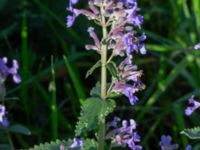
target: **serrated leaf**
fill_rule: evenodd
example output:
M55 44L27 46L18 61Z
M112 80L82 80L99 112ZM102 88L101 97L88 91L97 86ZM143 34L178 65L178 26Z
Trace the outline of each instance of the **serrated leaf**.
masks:
M200 139L200 127L196 127L189 129L185 129L180 133L186 135L187 136L191 139Z
M85 139L87 140L83 140L83 148L81 149L86 150L97 150L97 144L95 140L91 139Z
M72 140L64 141L66 140L59 141L61 140L55 140L57 141L53 141L49 143L45 142L47 143L42 143L38 145L36 145L32 148L28 149L31 150L59 150L61 145L63 145L65 147L69 147L69 146L72 142Z
M68 141L62 140L62 141L60 140L52 141L49 143L45 142L47 143L42 143L38 145L36 145L32 148L28 149L31 150L59 150L61 145L63 145L65 148L65 150L68 150L70 145L73 143L73 140L69 139ZM96 150L97 148L97 144L95 140L91 139L84 139L83 142L83 147L81 148L73 148L73 150Z
M87 71L85 79L86 78L88 78L94 71L96 69L101 66L101 61L100 60L95 63L97 64L95 64Z
M102 100L99 98L95 97L91 97L86 100L83 105L82 108L80 115L79 120L76 126L76 131L75 129L76 136L78 136L82 133L86 131L89 131L93 129L99 125L100 123L109 113L113 112L113 111L115 107L115 101L111 100Z
M13 125L8 128L8 129L10 132L22 134L27 135L31 135L31 131L29 129L22 125L18 124L14 125Z
M108 63L107 68L112 76L116 78L120 78L118 76L118 70L116 64L112 61Z
M98 81L95 86L95 88L94 86L90 92L90 96L95 97L100 97L101 89L101 85L99 81Z

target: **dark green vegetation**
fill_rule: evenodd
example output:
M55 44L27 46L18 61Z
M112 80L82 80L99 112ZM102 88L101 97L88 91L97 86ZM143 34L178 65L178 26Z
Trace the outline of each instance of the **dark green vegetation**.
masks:
M7 98L18 97L19 99L15 101L5 102L8 109L8 117L11 123L20 123L28 127L33 134L29 136L25 136L18 134L12 134L11 137L16 148L27 148L39 143L51 140L73 138L75 123L79 115L80 107L85 98L89 96L90 89L94 86L99 78L99 71L94 71L95 76L90 76L85 80L86 71L100 58L94 53L85 51L84 44L93 42L88 38L87 27L91 25L83 16L77 19L73 28L67 29L65 23L65 18L67 14L65 9L69 0L0 0L0 57L5 57L18 59L21 67L20 71L23 81L20 85L15 86L11 83L7 82ZM169 134L173 136L173 141L179 143L182 149L189 142L194 145L193 141L189 141L185 136L179 133L186 127L192 127L200 124L199 114L195 113L189 118L184 116L184 110L187 103L186 100L193 94L200 97L200 51L194 51L190 48L195 44L200 42L200 0L158 0L139 0L139 5L144 16L145 22L143 27L148 37L146 44L148 51L148 55L144 56L134 55L135 61L139 68L144 69L143 81L146 85L146 90L140 93L140 102L135 106L130 106L126 98L122 98L117 101L120 105L114 114L125 119L132 118L136 119L138 126L138 130L142 138L144 149L159 149L159 142L161 134ZM81 0L80 7L86 7L86 3ZM1 143L6 143L7 139L3 138Z

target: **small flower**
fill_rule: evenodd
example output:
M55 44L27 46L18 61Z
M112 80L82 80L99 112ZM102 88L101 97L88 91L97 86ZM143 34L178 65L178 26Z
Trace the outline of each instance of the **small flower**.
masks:
M15 60L13 60L13 66L10 68L8 68L6 64L7 64L7 58L5 57L1 59L0 60L0 80L1 84L2 82L6 82L4 81L6 80L8 75L12 75L13 77L14 82L16 83L20 83L21 81L21 79L19 75L18 76L18 71L19 67L18 62Z
M69 148L79 148L83 146L83 141L76 138L75 139L74 137L73 142L70 146Z
M76 16L74 14L72 15L67 16L67 27L71 27L73 24L75 20Z
M200 107L200 102L199 102L195 100L194 101L194 96L193 96L188 100L189 102L190 107L189 105L185 110L185 115L190 116L194 111Z
M195 45L194 48L195 50L199 50L200 48L200 43L199 43Z
M138 100L138 97L135 95L136 93L137 92L144 89L145 87L140 80L140 79L142 75L142 71L140 69L138 72L136 65L132 65L131 62L131 56L130 58L128 57L118 66L119 76L119 81L115 82L113 89L113 92L117 93L121 93L125 95L129 100L131 104L132 105L136 104Z
M5 115L6 111L5 110L5 106L1 105L0 106L0 123L4 122L3 121L3 119Z
M95 45L86 45L86 49L88 50L92 49L98 51L100 51L100 42L95 32L94 33L94 28L93 27L89 27L88 30L88 32L90 36L94 41Z
M9 122L7 118L5 117L4 117L2 122L2 126L6 128L9 126Z
M9 124L8 120L5 115L6 114L6 110L4 105L0 105L0 124L4 127L8 127Z
M73 14L67 16L67 24L66 22L67 27L71 27L73 24L76 18L81 14L86 16L89 20L94 19L95 19L97 14L98 14L98 9L91 3L89 3L91 11L90 11L83 9L78 9L74 8L74 5L78 3L78 0L70 0L69 3L69 7L68 5L67 10L71 13Z
M142 150L142 146L141 146L137 143L141 141L141 139L137 132L135 131L136 127L136 122L132 119L129 120L129 123L127 120L123 120L122 123L122 127L118 128L117 129L117 125L115 123L117 123L119 122L118 118L114 118L114 123L114 129L108 132L106 136L107 139L112 139L112 142L114 146L125 146L127 145L130 149L135 150Z
M112 127L117 128L118 123L120 120L120 118L118 117L114 117L113 121L109 122L106 124L106 128L108 129Z
M186 150L192 150L192 149L191 145L187 145Z
M130 32L126 33L123 37L123 41L126 47L126 52L127 56L131 55L131 53L135 51L138 52L139 52L144 55L145 53L146 55L146 50L144 46L143 42L146 38L146 35L143 33L140 37L136 37L134 32Z
M160 143L161 149L162 150L175 150L179 147L178 144L171 144L171 140L172 140L171 136L167 135L163 135L162 134Z

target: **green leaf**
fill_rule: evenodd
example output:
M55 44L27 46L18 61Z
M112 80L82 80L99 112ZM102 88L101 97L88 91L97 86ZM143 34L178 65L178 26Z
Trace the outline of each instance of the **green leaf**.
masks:
M96 69L100 67L101 65L101 61L100 60L95 63L97 64L95 64L87 71L85 79L86 78L88 78L95 70Z
M78 136L82 133L86 131L89 131L93 129L99 125L109 113L113 112L113 111L115 107L115 101L113 100L102 100L99 98L95 97L91 97L86 100L83 105L82 108L80 115L79 120L76 126L76 131L75 129L76 136Z
M91 139L85 139L87 140L83 140L83 148L81 149L86 150L97 150L97 144L95 140Z
M22 125L18 124L14 125L13 125L8 128L8 131L15 133L17 133L27 135L31 135L31 131L29 129Z
M63 141L59 140L53 141L49 143L47 143L47 142L43 144L44 143L37 145L36 145L32 148L28 149L31 150L59 150L61 145L63 145L65 148L65 150L68 150L69 146L73 143L73 140L69 139L68 141L62 140ZM96 150L97 148L97 144L95 140L91 139L86 139L84 140L83 141L83 147L81 148L75 148L78 150L78 149L85 150Z
M61 141L59 140L55 140L57 141L53 141L49 143L45 142L47 143L41 143L43 144L36 145L32 148L28 149L31 150L59 150L61 145L66 146L64 147L69 147L69 146L72 142L72 140L64 141L66 140Z
M95 97L100 97L101 90L101 86L99 81L98 81L95 86L95 88L94 86L90 92L90 96Z
M63 55L64 62L70 77L73 83L74 87L75 90L79 98L80 103L82 104L84 99L86 98L85 91L84 93L84 88L82 84L78 75L75 70L75 66L74 68L72 64L69 60L68 57L64 56Z
M118 79L119 78L118 75L118 70L116 64L112 61L108 63L107 68L112 76Z
M185 129L180 133L183 134L190 138L191 139L200 139L200 127L195 127L191 129Z

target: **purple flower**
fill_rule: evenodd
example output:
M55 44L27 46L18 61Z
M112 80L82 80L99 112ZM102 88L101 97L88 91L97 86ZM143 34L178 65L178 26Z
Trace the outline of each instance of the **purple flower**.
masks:
M132 65L131 62L130 58L129 57L125 59L118 67L119 74L119 78L120 78L118 82L115 82L113 89L113 92L117 93L121 93L128 97L131 104L132 105L136 104L138 100L138 97L134 95L137 92L144 89L145 88L144 84L141 83L140 79L142 75L142 71L140 69L138 72L136 65Z
M69 3L69 7L68 5L67 10L71 13L73 14L67 16L67 24L66 22L67 27L71 27L73 24L76 18L77 17L81 14L86 16L89 20L94 19L95 19L97 14L98 14L98 9L92 4L94 3L89 2L89 5L91 9L91 11L90 11L83 9L78 9L74 8L74 5L78 3L78 0L70 0Z
M136 92L136 91L135 87L129 84L127 84L123 82L116 82L113 88L113 92L117 93L121 93L125 95L127 97L128 97L131 104L132 105L136 104L138 100L138 98L134 95Z
M188 100L189 102L190 107L189 105L185 110L185 115L190 116L194 111L200 107L200 102L199 102L195 100L194 101L194 96L193 96Z
M9 126L9 122L7 118L5 117L3 117L3 119L2 123L1 123L3 127L7 128Z
M70 3L74 5L77 4L78 0L70 0Z
M126 52L127 56L131 55L132 52L137 51L135 52L140 52L142 54L146 54L146 50L144 46L143 42L146 38L146 35L144 33L139 37L135 37L134 32L130 32L126 33L123 37L123 41L126 47Z
M113 139L112 142L114 146L125 146L127 145L130 149L135 150L142 150L142 146L141 146L137 143L141 141L140 137L136 131L135 132L136 126L136 122L132 119L129 120L131 121L123 120L122 123L122 127L117 128L116 124L113 125L114 129L108 132L106 136L107 139ZM117 122L116 121L116 117L113 122L117 123L118 123L118 119Z
M200 43L199 43L195 45L194 48L196 50L200 49Z
M129 8L137 7L137 4L135 0L121 0L121 1L125 7L131 9Z
M4 118L6 110L5 112L5 106L1 105L0 106L0 123L4 122L3 121L3 117Z
M98 51L100 54L100 42L95 32L94 33L94 28L93 27L89 27L88 30L89 33L91 38L94 40L95 45L86 45L86 49L88 50L92 49Z
M18 68L19 70L18 62L15 60L13 60L13 66L10 68L8 68L6 64L7 64L7 58L5 57L1 59L0 57L0 80L1 84L2 82L6 82L4 81L6 80L8 75L12 75L13 77L14 82L16 83L20 83L21 81L21 79L19 75L18 74Z
M70 146L69 148L81 148L83 145L83 141L76 138L75 139L74 137L73 142Z
M4 105L0 105L0 124L4 127L8 127L9 124L8 120L5 115L6 114L6 110Z
M167 135L163 135L162 134L160 143L161 149L162 150L175 150L179 147L178 144L171 144L171 140L172 140L171 136Z
M117 128L118 123L120 120L120 118L118 117L114 117L113 121L109 122L106 124L106 128L108 129L112 127Z
M191 145L187 145L186 150L192 150L192 149Z
M73 24L75 20L76 16L74 14L72 15L67 16L67 27L71 27Z

